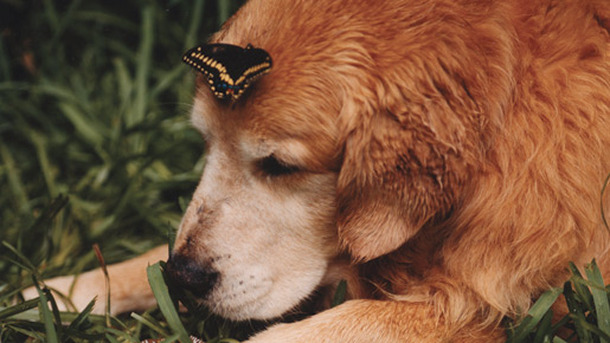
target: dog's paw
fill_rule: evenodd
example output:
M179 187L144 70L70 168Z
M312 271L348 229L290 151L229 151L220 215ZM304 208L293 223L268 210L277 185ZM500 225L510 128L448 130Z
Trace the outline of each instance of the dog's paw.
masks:
M388 331L384 326L385 322L382 317L381 323L373 321L367 314L371 304L376 304L366 301L352 300L334 308L322 312L304 320L292 323L275 325L252 337L247 343L272 343L289 342L293 343L326 342L342 342L365 343L377 341L389 342L404 342L404 340L397 340L392 331Z
M93 309L92 313L99 314L103 314L105 310L105 305L99 304L100 300L104 298L105 288L104 282L99 282L100 277L86 273L77 277L73 276L66 276L49 279L44 281L44 285L51 290L57 301L57 306L60 311L80 311L84 309L94 297L98 299L98 303ZM22 291L22 294L26 300L32 299L39 296L37 289L34 287L30 287Z

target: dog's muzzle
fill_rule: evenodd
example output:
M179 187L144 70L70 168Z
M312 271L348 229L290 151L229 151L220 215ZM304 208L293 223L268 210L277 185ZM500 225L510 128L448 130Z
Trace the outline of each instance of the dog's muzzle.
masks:
M220 274L210 266L202 265L180 254L173 254L167 262L165 271L172 288L177 287L188 291L198 298L205 298L213 288L217 282Z

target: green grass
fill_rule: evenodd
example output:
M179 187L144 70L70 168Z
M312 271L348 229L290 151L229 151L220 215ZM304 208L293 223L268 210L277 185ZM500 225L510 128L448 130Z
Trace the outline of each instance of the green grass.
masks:
M187 333L206 339L209 343L234 342L253 330L248 324L243 327L215 318L187 298L184 303L191 311L179 314L163 280L162 263L149 267L149 280L160 305L143 313L113 317L90 314L93 303L80 313L60 312L56 305L57 301L40 280L55 276L77 273L100 266L93 245L98 244L106 263L121 261L140 254L161 243L175 230L204 165L202 139L189 125L188 117L193 91L193 73L179 61L184 50L204 40L240 5L241 1L131 0L113 1L59 0L0 0L0 191L0 342L83 342L88 341L137 342L145 338L165 338L169 341L186 340ZM567 341L606 342L610 331L608 293L596 267L593 263L582 277L574 267L574 275L563 289L554 289L543 295L521 322L508 324L509 342L564 342L554 335L560 327L574 333ZM572 312L556 324L551 323L550 305L563 291ZM32 285L38 288L39 298L23 302L19 297L19 290ZM343 301L345 290L343 285L335 296L334 305Z
M565 283L563 288L554 288L541 295L527 313L519 322L507 321L507 343L526 342L531 343L562 343L566 342L599 343L610 342L610 328L607 323L610 318L609 293L610 288L606 288L601 273L595 261L585 267L586 278L582 275L575 265L571 264L572 277ZM553 318L554 313L551 307L562 294L570 312L560 318ZM557 336L563 331L561 337Z
M52 296L40 287L40 300L12 306L16 292L45 278L76 273L99 266L92 245L98 243L107 263L117 262L142 253L166 241L168 234L176 229L203 167L203 140L190 126L188 117L194 85L193 74L181 61L182 52L200 42L204 42L239 5L241 1L185 1L179 0L157 1L136 0L106 1L0 0L0 190L0 241L5 242L0 248L0 342L19 342L30 336L36 341L77 341L92 338L114 341L137 341L145 337L160 337L156 329L171 333L161 311L154 309L137 317L108 318L83 314L58 313ZM192 331L213 339L227 337L227 330L204 315L203 320L189 324Z

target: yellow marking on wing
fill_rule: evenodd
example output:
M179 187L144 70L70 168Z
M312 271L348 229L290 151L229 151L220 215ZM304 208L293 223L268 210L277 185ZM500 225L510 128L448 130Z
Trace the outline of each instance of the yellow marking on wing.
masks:
M257 73L260 73L260 69L267 68L271 65L267 62L265 62L258 65L253 66L249 68L239 77L235 83L235 84L239 84L245 81L251 74L255 75L251 77L255 77Z

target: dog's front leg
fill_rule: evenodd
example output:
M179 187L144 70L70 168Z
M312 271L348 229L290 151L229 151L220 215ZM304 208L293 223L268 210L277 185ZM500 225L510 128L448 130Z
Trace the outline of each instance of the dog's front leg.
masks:
M116 314L131 311L144 310L154 306L156 302L148 283L146 267L161 260L166 260L168 256L168 246L164 245L156 248L138 257L119 263L107 266L110 284L110 297L111 313ZM44 280L47 286L63 295L70 296L71 302L80 312L93 298L97 297L97 302L92 313L103 314L106 309L107 291L105 277L102 270L98 268L76 276L67 276ZM32 287L24 290L23 295L27 299L38 296L36 289ZM59 300L58 306L62 309L70 309Z
M336 307L320 313L300 322L276 325L252 337L247 343L314 342L320 343L327 342L348 342L352 343L389 342L402 342L432 343L447 342L501 342L505 340L502 330L498 328L483 328L475 324L450 326L445 323L443 319L435 314L432 306L424 303L413 303L393 301L359 300L353 300Z

